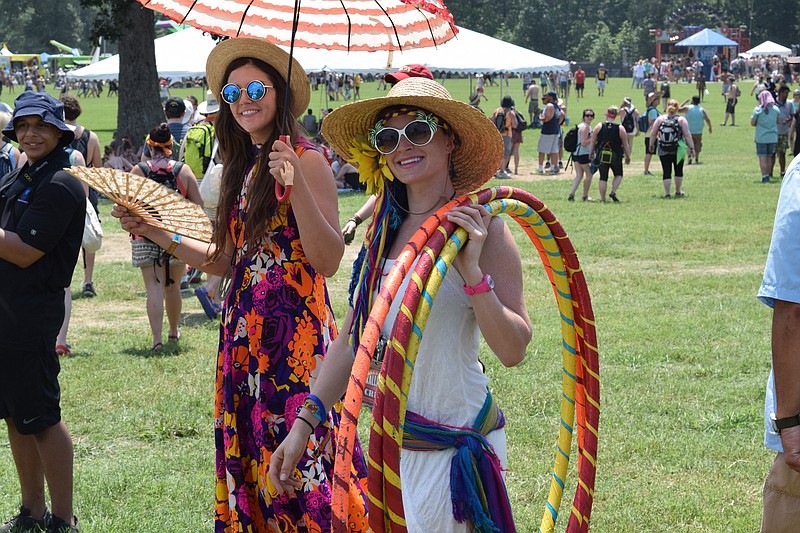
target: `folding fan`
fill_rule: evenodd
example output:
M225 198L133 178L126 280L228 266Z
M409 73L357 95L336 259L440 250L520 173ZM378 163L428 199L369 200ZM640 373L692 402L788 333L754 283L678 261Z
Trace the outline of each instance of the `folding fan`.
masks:
M212 228L209 219L200 206L186 199L176 192L150 179L116 169L83 167L73 166L65 170L117 204L123 206L132 214L140 217L149 225L205 242L211 242Z

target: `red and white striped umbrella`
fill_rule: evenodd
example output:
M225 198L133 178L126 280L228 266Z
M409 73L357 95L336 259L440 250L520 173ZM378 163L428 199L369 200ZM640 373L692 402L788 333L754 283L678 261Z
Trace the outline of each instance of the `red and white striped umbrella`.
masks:
M185 23L213 34L235 37L263 38L280 45L333 50L368 51L431 47L444 43L453 37L457 31L451 15L441 0L201 0L136 0L141 4L165 15L176 22ZM296 22L296 34L292 29Z

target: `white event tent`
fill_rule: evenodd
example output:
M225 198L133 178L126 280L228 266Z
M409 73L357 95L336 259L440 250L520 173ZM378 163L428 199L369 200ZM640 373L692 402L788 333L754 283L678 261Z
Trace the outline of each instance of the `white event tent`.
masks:
M791 55L792 51L791 49L771 41L765 41L757 46L744 52L750 56L787 56Z
M295 56L308 72L331 71L343 73L378 73L394 70L405 64L424 64L433 71L456 73L487 72L534 72L567 70L570 63L460 27L457 37L435 48L413 49L392 52L353 52L295 48ZM156 64L159 77L174 78L204 76L206 59L215 45L215 41L198 30L190 28L155 39ZM102 61L68 73L68 77L74 79L118 79L119 67L119 56L115 55Z

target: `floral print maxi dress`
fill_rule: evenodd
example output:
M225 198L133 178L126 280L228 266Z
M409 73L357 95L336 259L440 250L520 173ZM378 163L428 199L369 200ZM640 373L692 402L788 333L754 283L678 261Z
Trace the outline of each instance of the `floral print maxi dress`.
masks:
M295 423L297 411L309 393L309 380L322 361L328 344L336 332L324 277L314 270L303 253L293 212L288 202L280 205L257 251L249 253L243 238L243 221L246 214L247 191L252 175L251 171L245 179L238 201L229 220L230 234L236 244L237 254L221 326L215 393L216 491L215 532L330 532L333 462L338 415L334 410L325 425L317 428L311 435L308 449L299 463L303 486L293 497L276 497L268 478L270 456ZM361 448L356 444L350 487L350 515L347 519L352 531L367 531L366 468Z

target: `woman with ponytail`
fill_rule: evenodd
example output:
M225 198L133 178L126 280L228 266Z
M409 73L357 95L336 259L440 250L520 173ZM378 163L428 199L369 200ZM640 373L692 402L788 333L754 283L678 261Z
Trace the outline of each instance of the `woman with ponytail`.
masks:
M688 124L685 118L678 115L679 103L674 98L667 101L666 114L659 116L653 125L650 135L650 146L653 153L657 153L660 159L663 173L662 180L666 200L671 198L672 174L674 168L675 186L675 198L685 197L685 193L682 189L683 181L683 165L686 157L692 158L694 154L694 146ZM684 152L682 146L686 147Z

